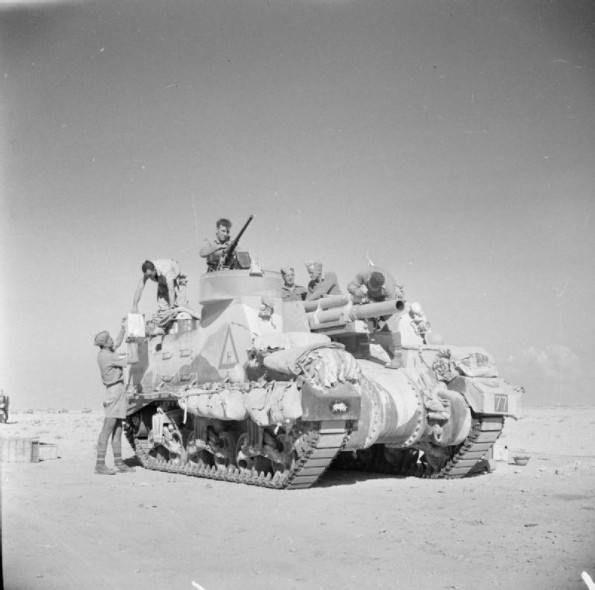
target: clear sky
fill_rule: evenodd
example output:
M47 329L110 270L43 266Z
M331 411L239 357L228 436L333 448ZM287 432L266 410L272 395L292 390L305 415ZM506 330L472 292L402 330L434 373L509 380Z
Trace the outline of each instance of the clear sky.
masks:
M588 1L353 0L137 0L15 4L0 0L0 37L2 152L2 300L0 384L16 407L100 408L102 391L92 338L101 329L117 332L121 318L129 311L144 259L176 257L190 277L190 295L196 303L198 278L205 266L197 251L220 215L232 218L236 231L251 213L256 217L241 242L268 269L293 264L300 284L308 280L303 262L317 259L336 272L343 287L368 258L393 271L409 299L421 302L434 328L451 344L481 346L493 353L504 377L526 388L525 404L595 404L595 266L595 3ZM154 286L147 286L140 308L149 315L155 310Z

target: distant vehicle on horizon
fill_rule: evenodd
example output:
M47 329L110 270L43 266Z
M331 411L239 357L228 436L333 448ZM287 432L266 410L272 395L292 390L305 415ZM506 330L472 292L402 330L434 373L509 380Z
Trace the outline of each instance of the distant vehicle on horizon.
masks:
M10 399L9 396L4 394L2 389L0 392L0 422L7 423L8 421L8 412Z

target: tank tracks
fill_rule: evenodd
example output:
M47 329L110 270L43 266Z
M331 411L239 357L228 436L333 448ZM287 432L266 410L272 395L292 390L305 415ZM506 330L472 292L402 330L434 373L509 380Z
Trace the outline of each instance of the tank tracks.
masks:
M415 449L403 449L400 460L395 462L389 462L385 456L382 445L368 449L358 453L343 453L334 463L332 468L380 473L399 476L411 476L436 479L453 479L460 478L476 473L486 455L499 437L503 429L504 421L503 416L476 416L473 420L471 432L465 441L458 447L453 455L438 468L433 467L427 462L418 462L419 451Z
M255 468L247 469L231 465L227 466L216 465L211 467L202 462L179 461L179 458L167 460L149 455L150 448L147 440L134 437L130 428L126 428L126 437L144 468L164 472L276 489L306 489L313 485L323 474L336 456L344 447L351 433L352 425L349 421L330 421L320 423L317 429L309 430L300 441L300 456L289 470L270 472L258 472Z

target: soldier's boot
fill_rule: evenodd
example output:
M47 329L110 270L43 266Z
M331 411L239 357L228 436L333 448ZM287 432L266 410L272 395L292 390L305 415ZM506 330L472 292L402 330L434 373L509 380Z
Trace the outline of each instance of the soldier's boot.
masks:
M385 364L385 368L394 369L399 369L403 367L403 362L402 364L401 357L400 353L399 351L398 355L395 355L392 360Z
M127 466L122 460L115 460L114 467L119 473L130 473L135 471L135 468Z
M385 368L394 369L398 369L403 367L402 356L402 350L400 340L400 334L391 332L377 332L374 337L377 341L387 353L391 360L385 364Z
M117 473L117 470L108 467L104 464L97 464L95 468L95 473L98 474L109 475L113 475Z

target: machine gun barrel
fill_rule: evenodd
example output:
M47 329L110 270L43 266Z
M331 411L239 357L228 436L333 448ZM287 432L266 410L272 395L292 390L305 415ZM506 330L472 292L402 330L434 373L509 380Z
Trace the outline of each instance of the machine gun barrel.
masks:
M398 313L402 313L404 309L404 301L397 299L385 301L351 306L336 307L322 311L307 312L306 314L310 323L315 325L333 322L340 322L347 323L359 319L365 319L377 317L389 316Z
M224 268L229 267L234 259L235 251L238 245L240 239L250 223L253 219L255 215L250 215L248 219L238 234L230 244L226 254L224 258L222 258L221 265Z
M342 307L346 305L349 301L349 297L346 295L333 295L316 300L303 302L305 312L310 312L314 311L319 308L324 310L337 307Z

